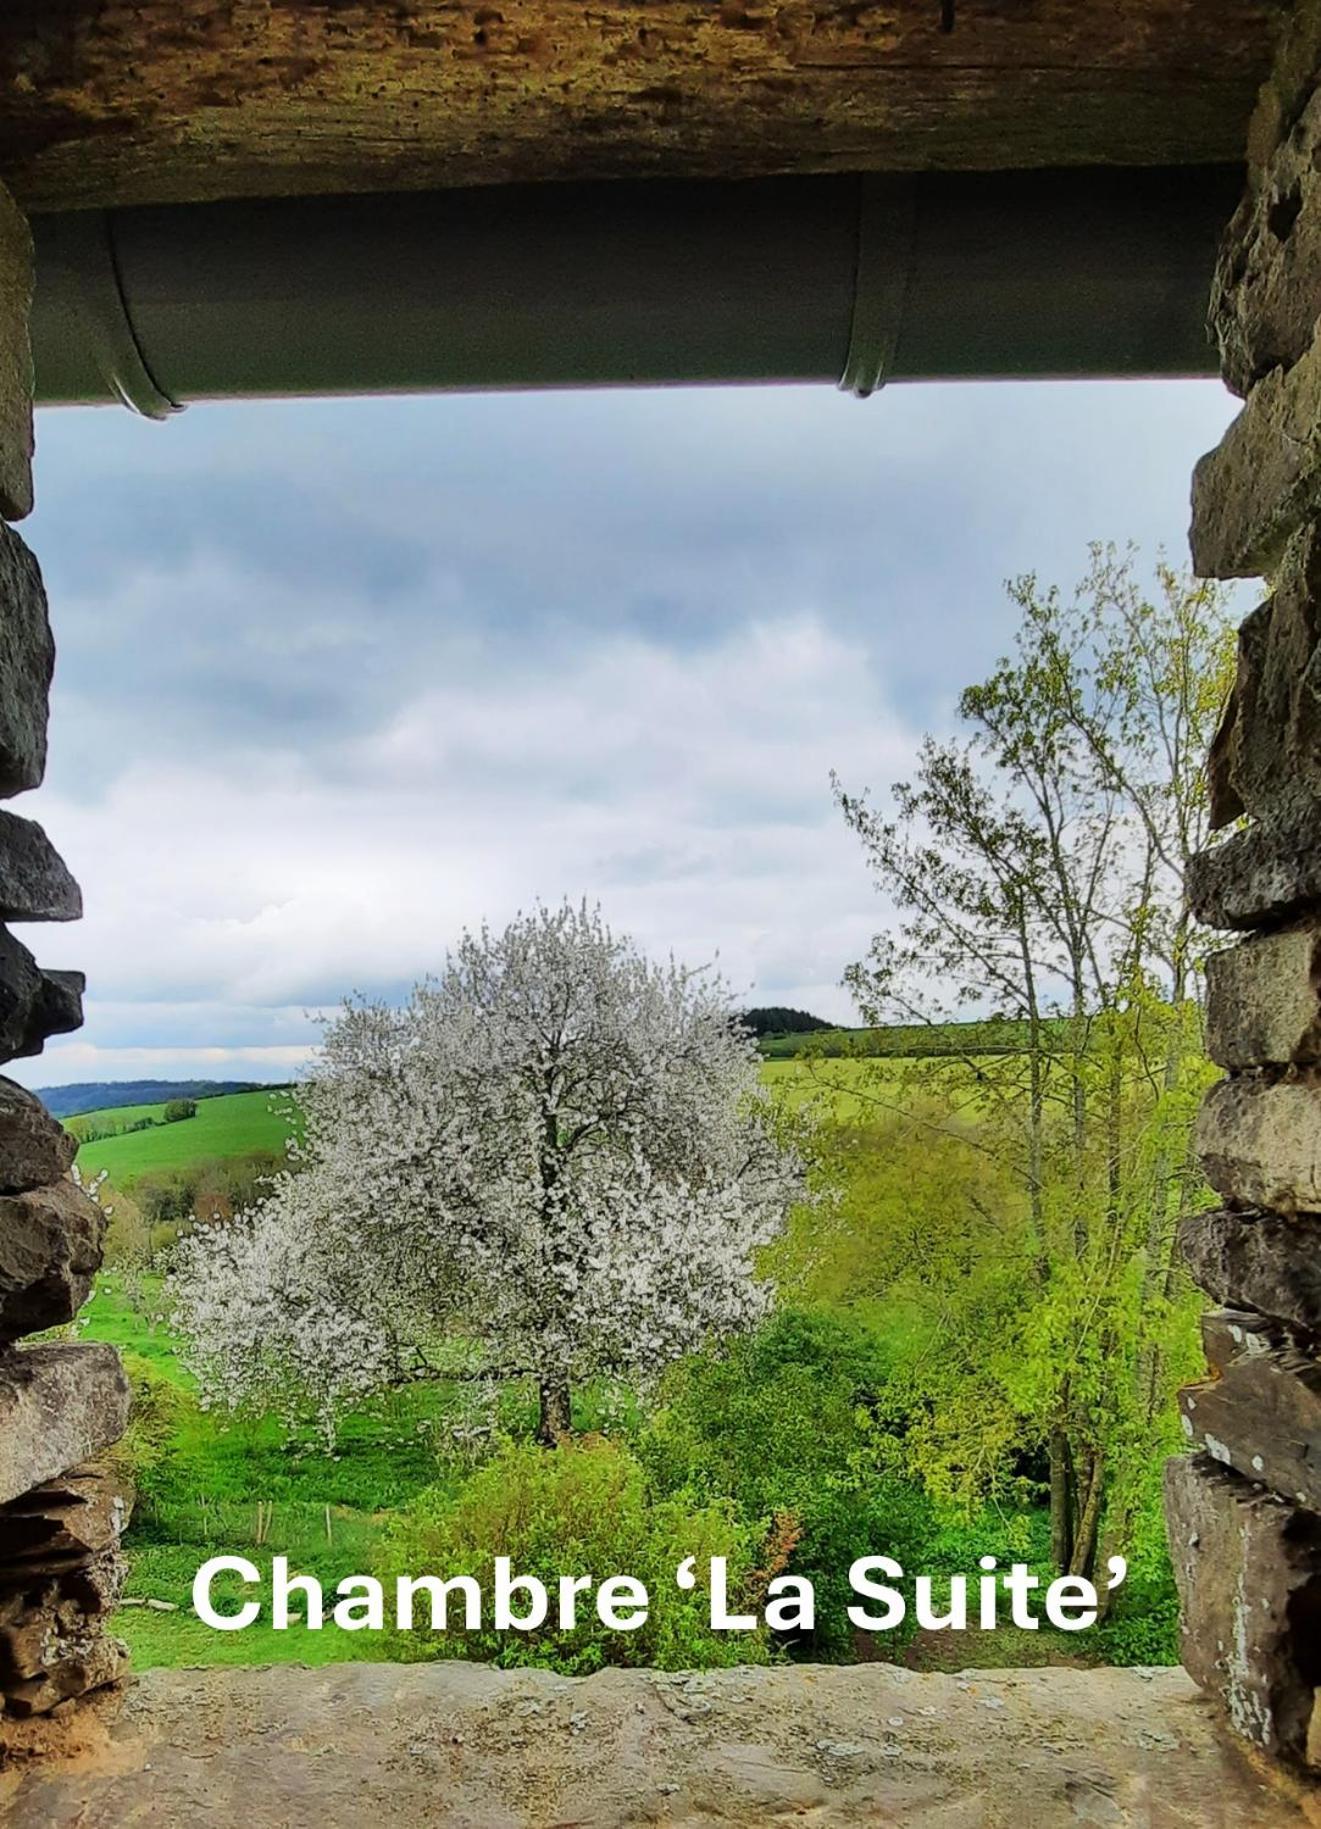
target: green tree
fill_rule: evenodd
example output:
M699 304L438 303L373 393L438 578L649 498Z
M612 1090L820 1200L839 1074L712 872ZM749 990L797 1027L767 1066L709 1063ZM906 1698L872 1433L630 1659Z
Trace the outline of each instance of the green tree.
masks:
M1233 640L1222 590L1159 564L1152 592L1142 589L1133 554L1096 546L1087 575L1070 598L1027 575L1008 586L1021 618L1014 651L960 698L961 736L924 742L913 781L895 785L888 815L836 784L839 802L898 918L849 976L866 1020L943 1022L987 1004L1022 1024L1023 1051L992 1065L971 1053L941 1062L940 1093L951 1105L924 1121L996 1167L985 1192L950 1228L995 1258L996 1275L972 1278L945 1331L960 1400L934 1403L922 1441L930 1475L969 1496L988 1479L985 1443L1038 1437L1048 1454L1053 1556L1061 1570L1091 1573L1104 1526L1117 1546L1128 1540L1145 1470L1168 1422L1170 1384L1186 1367L1189 1304L1176 1276L1172 1248L1178 1217L1200 1193L1187 1145L1191 1113L1205 1074L1195 990L1200 941L1182 893L1183 864L1206 838L1205 756L1228 685ZM918 1117L934 1083L927 1063L874 1077L866 1093L879 1107ZM978 1348L968 1322L996 1330Z

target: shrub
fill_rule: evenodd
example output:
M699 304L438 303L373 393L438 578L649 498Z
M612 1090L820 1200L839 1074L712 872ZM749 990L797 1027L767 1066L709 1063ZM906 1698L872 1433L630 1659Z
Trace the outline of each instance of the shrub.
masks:
M1127 1549L1128 1575L1114 1596L1112 1608L1092 1635L1091 1647L1106 1664L1153 1666L1177 1665L1181 1660L1179 1630L1179 1604L1164 1519L1158 1465L1148 1473L1145 1492L1133 1524L1131 1541Z
M227 1218L255 1202L283 1161L272 1152L263 1150L227 1158L201 1157L177 1168L154 1170L135 1177L131 1191L152 1228L165 1227L187 1230L195 1216L208 1223Z
M127 1431L112 1451L112 1458L139 1488L150 1486L152 1473L166 1461L173 1439L185 1417L197 1414L197 1404L191 1393L140 1353L125 1351L121 1356L131 1389L131 1406Z
M187 1098L178 1098L168 1101L163 1107L162 1122L167 1124L181 1121L195 1117L197 1112L197 1101Z
M136 1202L129 1196L106 1182L97 1198L110 1216L104 1242L103 1261L108 1268L135 1270L145 1265L150 1258L152 1247L151 1229Z
M844 1660L854 1654L854 1634L845 1610L856 1598L848 1590L848 1570L855 1557L877 1553L893 1555L910 1572L924 1570L924 1552L938 1531L934 1508L919 1486L902 1472L902 1416L895 1411L884 1344L867 1326L821 1313L785 1310L722 1356L691 1359L669 1379L665 1405L639 1440L639 1452L659 1491L690 1494L700 1504L726 1494L742 1516L769 1534L786 1515L796 1519L799 1534L787 1558L787 1572L810 1577L817 1597L817 1628L786 1647L792 1655ZM890 1649L904 1642L904 1630L886 1636Z
M638 1460L619 1443L591 1437L549 1451L529 1443L507 1443L454 1494L440 1487L423 1492L385 1535L376 1565L387 1581L400 1574L476 1577L485 1602L480 1630L463 1631L461 1610L452 1611L449 1631L433 1634L422 1611L420 1629L396 1635L398 1654L414 1658L472 1658L510 1667L534 1665L584 1675L607 1665L695 1668L766 1662L767 1646L762 1634L712 1632L704 1584L688 1594L675 1587L675 1570L686 1557L696 1556L699 1573L713 1555L728 1557L731 1602L746 1600L754 1560L752 1534L739 1527L728 1504L654 1497ZM595 1582L624 1573L642 1580L651 1599L648 1620L629 1633L608 1630L598 1619L591 1593L578 1598L578 1623L571 1633L559 1630L554 1605L560 1575L590 1575ZM514 1574L533 1575L545 1583L553 1603L546 1626L534 1632L494 1632L490 1602L495 1556L510 1556Z
M1171 1666L1180 1663L1179 1598L1168 1560L1163 1580L1158 1570L1138 1569L1132 1572L1112 1612L1092 1634L1090 1648L1104 1664L1123 1666Z

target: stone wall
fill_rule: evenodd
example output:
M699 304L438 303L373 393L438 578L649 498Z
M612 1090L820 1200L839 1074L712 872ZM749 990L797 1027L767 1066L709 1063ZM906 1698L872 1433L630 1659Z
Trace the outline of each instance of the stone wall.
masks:
M1214 824L1235 832L1191 861L1186 888L1196 917L1246 936L1208 961L1207 1048L1227 1076L1208 1092L1197 1125L1198 1154L1223 1207L1184 1222L1180 1246L1195 1280L1219 1305L1203 1321L1209 1377L1180 1395L1182 1425L1196 1453L1168 1463L1165 1502L1183 1607L1184 1662L1195 1679L1222 1696L1234 1726L1265 1751L1303 1769L1321 1770L1321 324L1321 3L1298 6L1252 127L1248 190L1221 247L1210 314L1226 381L1246 402L1220 444L1195 471L1191 546L1201 576L1266 578L1267 596L1241 625L1236 683L1208 764Z
M36 1098L7 1078L0 1077L0 1764L7 1750L7 1721L72 1708L78 1696L118 1679L127 1654L105 1628L123 1576L119 1545L128 1503L113 1467L95 1458L118 1440L127 1422L128 1390L116 1353L106 1346L58 1342L23 1346L24 1338L74 1320L100 1264L105 1214L70 1176L76 1144ZM48 699L55 654L37 561L10 524L32 508L32 414L28 314L31 297L31 250L26 221L0 189L0 704L0 800L39 786L45 771ZM77 1028L81 1021L82 974L43 967L10 925L74 920L83 912L78 886L37 822L0 808L0 1063L39 1054L48 1036Z

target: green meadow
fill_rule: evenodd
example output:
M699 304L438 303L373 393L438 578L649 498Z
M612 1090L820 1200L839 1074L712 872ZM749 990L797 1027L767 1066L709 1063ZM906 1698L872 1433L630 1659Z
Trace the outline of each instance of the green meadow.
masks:
M884 1549L939 1579L1010 1551L1048 1578L1051 1560L1041 1450L1017 1444L1023 1350L1009 1331L1023 1311L1001 1227L1014 1224L1021 1194L980 1147L1020 1063L989 1054L971 1063L965 1058L770 1058L762 1066L765 1084L826 1119L840 1198L822 1211L805 1209L767 1258L781 1292L781 1309L728 1355L700 1355L677 1366L644 1406L635 1393L584 1386L573 1402L578 1463L560 1462L571 1480L606 1449L637 1470L656 1516L720 1517L757 1568L778 1540L828 1600L827 1618L843 1618L838 1582L854 1556ZM423 1556L453 1528L506 1533L546 1504L575 1516L582 1498L520 1490L538 1406L530 1382L506 1383L476 1437L467 1386L440 1379L383 1396L344 1418L331 1445L312 1426L210 1409L183 1361L166 1317L159 1258L144 1270L141 1256L107 1269L75 1331L121 1348L135 1389L134 1418L123 1454L140 1494L129 1533L129 1603L117 1622L141 1669L159 1665L317 1663L356 1657L453 1655L364 1633L276 1631L265 1618L240 1633L213 1632L191 1613L191 1585L198 1566L216 1554L240 1554L267 1573L275 1555L318 1577L328 1594L344 1576L390 1570L401 1540ZM836 1630L789 1654L820 1659L889 1656L921 1668L1084 1660L1160 1663L1175 1657L1173 1588L1155 1501L1142 1491L1142 1545L1125 1605L1084 1643L1053 1631L973 1633L855 1644ZM200 1099L195 1115L165 1124L161 1105L89 1113L98 1129L157 1121L83 1144L78 1157L84 1173L108 1172L110 1189L146 1204L150 1187L198 1162L229 1164L282 1151L291 1121L287 1090ZM998 1468L988 1494L959 1478L988 1444ZM711 1661L711 1646L692 1640L676 1656L690 1665ZM629 1554L608 1541L588 1552L601 1562ZM483 1470L513 1484L493 1495ZM1193 1341L1191 1313L1178 1326Z
M170 1123L163 1122L164 1105L128 1106L93 1113L69 1122L75 1134L90 1121L98 1128L109 1125L123 1132L82 1143L77 1163L85 1178L104 1171L116 1186L129 1189L134 1178L153 1171L180 1168L203 1158L223 1159L261 1151L282 1152L290 1130L288 1092L263 1090L200 1099L193 1117ZM150 1128L130 1130L126 1127L143 1119L152 1120Z
M125 1453L141 1491L128 1537L127 1602L115 1626L130 1645L137 1668L221 1663L324 1662L371 1654L370 1643L342 1633L276 1632L265 1620L240 1634L215 1633L191 1613L191 1583L198 1567L214 1554L241 1554L266 1570L277 1553L330 1583L368 1568L383 1518L437 1479L436 1433L445 1409L445 1392L436 1388L409 1391L347 1419L332 1456L309 1433L290 1436L275 1418L234 1419L203 1408L166 1325L151 1317L160 1290L154 1277L130 1292L123 1277L103 1275L80 1325L80 1337L114 1343L124 1354L135 1389L135 1412ZM223 1581L216 1597L229 1598Z
M76 1135L112 1130L113 1135L94 1134L79 1147L78 1165L85 1178L104 1172L116 1187L129 1192L138 1176L184 1168L196 1162L283 1151L291 1128L291 1088L223 1094L197 1100L195 1117L164 1123L165 1104L127 1105L83 1114L67 1122ZM1014 1051L1021 1024L970 1023L771 1037L763 1043L763 1079L771 1089L785 1093L795 1106L819 1099L840 1121L865 1121L890 1076L901 1074L917 1060L940 1061L957 1053L994 1059Z
M104 1171L115 1186L131 1193L134 1180L142 1175L185 1167L202 1159L225 1159L261 1152L281 1153L291 1130L290 1091L282 1089L231 1094L197 1100L196 1116L171 1123L163 1122L164 1104L116 1107L69 1120L75 1135L87 1122L121 1132L82 1143L77 1164L85 1178ZM774 1089L786 1091L795 1104L820 1095L838 1107L839 1116L862 1116L866 1103L850 1091L867 1074L876 1075L877 1063L828 1058L811 1068L798 1059L770 1059L763 1064L763 1079ZM145 1118L152 1121L148 1129L127 1128Z

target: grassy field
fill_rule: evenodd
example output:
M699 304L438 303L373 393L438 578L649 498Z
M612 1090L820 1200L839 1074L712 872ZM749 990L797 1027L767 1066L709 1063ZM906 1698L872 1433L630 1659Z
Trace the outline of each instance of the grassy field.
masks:
M202 1160L233 1158L259 1152L282 1153L290 1130L290 1093L285 1089L221 1095L197 1101L196 1116L168 1124L160 1123L164 1105L123 1106L87 1114L94 1126L118 1129L146 1117L157 1120L151 1127L86 1142L79 1149L78 1164L85 1176L105 1171L114 1185L127 1190L140 1175L180 1168ZM849 1122L865 1117L872 1108L862 1092L867 1084L883 1086L887 1060L895 1060L896 1069L919 1055L913 1046L894 1047L867 1059L823 1058L809 1065L791 1055L773 1055L763 1061L762 1073L765 1084L788 1093L795 1104L819 1097L834 1117ZM977 1030L981 1040L992 1025L954 1025L966 1043L968 1033ZM939 1059L953 1051L952 1047L932 1046L927 1058ZM70 1126L77 1132L81 1120L73 1119ZM795 1043L811 1038L794 1037Z
M103 1275L85 1312L79 1337L107 1341L128 1355L131 1373L144 1360L153 1375L149 1400L157 1411L174 1397L162 1462L148 1473L129 1535L128 1604L116 1618L116 1629L130 1645L137 1668L218 1663L322 1662L373 1654L370 1643L342 1632L277 1632L263 1619L239 1634L216 1633L191 1612L191 1584L197 1569L210 1555L243 1554L265 1571L278 1553L328 1583L370 1567L370 1550L388 1512L437 1479L436 1431L443 1421L445 1394L437 1389L411 1391L348 1420L332 1457L308 1436L290 1440L276 1419L238 1420L202 1409L167 1328L146 1318L153 1291L137 1307L130 1303L120 1278ZM149 1599L169 1605L169 1613L133 1604ZM223 1583L216 1586L221 1605L228 1599Z
M866 1095L866 1088L878 1086L878 1075L882 1083L886 1070L884 1063L868 1060L827 1059L818 1062L811 1068L792 1058L764 1060L761 1071L763 1082L776 1092L787 1096L791 1105L798 1106L819 1102L833 1119L847 1123L863 1118L871 1107Z
M1019 1471L1012 1501L968 1520L928 1520L876 1444L917 1416L906 1381L924 1357L916 1317L890 1289L898 1273L886 1254L887 1228L899 1223L901 1245L913 1232L913 1214L946 1202L963 1171L963 1156L940 1158L889 1120L888 1106L915 1077L918 1097L954 1078L961 1089L960 1122L982 1096L948 1060L763 1061L763 1081L795 1101L819 1100L823 1115L843 1125L844 1196L829 1246L838 1276L824 1275L817 1229L787 1238L775 1272L786 1283L789 1335L734 1391L714 1387L701 1437L693 1408L667 1430L639 1405L606 1409L607 1391L575 1393L574 1431L651 1445L649 1465L665 1494L691 1493L742 1506L749 1530L805 1512L807 1553L832 1580L856 1551L854 1505L882 1503L879 1529L921 1532L934 1556L933 1571L970 1567L972 1551L1049 1540L1030 1468ZM460 1503L476 1466L467 1387L443 1381L395 1393L345 1418L331 1452L310 1427L290 1433L276 1417L244 1418L204 1407L159 1311L155 1276L112 1272L103 1276L75 1332L122 1349L137 1393L125 1460L136 1472L140 1498L128 1537L131 1603L116 1620L140 1668L194 1664L318 1663L391 1654L380 1635L275 1630L265 1619L240 1633L213 1632L191 1613L191 1585L199 1565L216 1554L242 1555L266 1572L277 1554L320 1579L328 1594L342 1577L372 1570L396 1521ZM289 1125L288 1094L259 1091L200 1100L196 1116L86 1143L79 1163L130 1191L136 1177L281 1148ZM1010 1664L1087 1656L1067 1635L1006 1632L913 1648L909 1663ZM529 1380L504 1386L485 1441L529 1440L537 1411ZM827 1393L812 1431L775 1431L821 1389ZM97 1122L112 1126L163 1114L159 1105L97 1112ZM809 1351L816 1321L845 1330L819 1361ZM812 1462L799 1437L829 1446L810 1487L799 1468ZM1141 1641L1142 1661L1159 1661L1164 1645L1148 1634ZM708 1466L692 1445L709 1437L716 1457ZM1017 1077L1017 1062L988 1068Z
M84 1143L79 1150L78 1165L84 1175L105 1171L116 1186L127 1187L138 1176L152 1171L178 1168L203 1159L235 1157L258 1151L282 1152L289 1133L288 1093L262 1090L199 1100L195 1117ZM164 1105L122 1107L93 1114L97 1125L123 1125L145 1117L160 1119Z
M167 1327L149 1318L157 1292L152 1281L134 1302L120 1276L104 1274L80 1319L79 1338L110 1342L124 1353L139 1398L166 1419L160 1459L140 1476L142 1489L126 1542L129 1557L128 1604L116 1617L115 1629L130 1644L136 1669L197 1664L321 1663L383 1656L380 1634L276 1630L265 1617L239 1633L215 1632L191 1613L191 1585L199 1565L216 1554L244 1555L267 1575L275 1555L286 1555L293 1569L314 1572L328 1593L341 1578L371 1570L373 1548L390 1518L424 1487L460 1482L466 1469L453 1447L456 1387L440 1383L391 1394L344 1419L332 1454L309 1429L290 1434L276 1418L239 1418L202 1408ZM529 1385L506 1386L499 1408L499 1425L526 1436L536 1420L535 1397ZM221 1608L248 1596L221 1578L213 1591ZM584 1393L583 1423L594 1427L591 1392ZM171 1612L145 1607L147 1599L166 1603Z
M262 1090L199 1100L195 1117L83 1143L78 1154L79 1169L85 1176L105 1171L114 1185L129 1189L137 1177L154 1171L175 1169L203 1159L236 1157L260 1151L282 1152L290 1130L289 1093ZM789 1059L765 1061L762 1071L768 1085L787 1090L796 1102L824 1091L839 1117L854 1117L862 1111L861 1103L847 1096L848 1081L876 1071L875 1063L835 1060L822 1063L815 1078L800 1062ZM97 1125L116 1127L147 1117L160 1120L163 1105L117 1107L92 1114Z
M241 1554L268 1573L273 1556L285 1554L295 1569L314 1570L328 1592L340 1578L372 1568L374 1546L392 1515L423 1488L462 1472L452 1453L453 1390L442 1385L394 1395L347 1420L331 1457L308 1432L290 1441L278 1420L237 1418L202 1409L167 1327L150 1318L156 1305L154 1281L132 1301L122 1277L103 1275L79 1323L79 1337L111 1343L124 1353L138 1385L148 1376L157 1402L177 1394L162 1458L146 1475L129 1536L128 1606L117 1616L116 1629L129 1642L137 1669L195 1664L317 1663L383 1655L378 1635L275 1630L265 1618L239 1634L216 1633L191 1613L191 1584L198 1567L213 1554ZM121 1188L143 1173L182 1166L194 1160L282 1148L287 1132L284 1095L261 1092L219 1096L199 1102L196 1117L83 1145L78 1160L85 1173L105 1169ZM765 1081L797 1098L825 1096L841 1115L856 1116L856 1104L845 1092L823 1091L802 1064L780 1060L763 1066ZM535 1416L532 1392L508 1388L500 1407L503 1425L526 1435ZM161 1114L162 1106L98 1111L96 1122L114 1125ZM832 1060L821 1075L840 1086L874 1065ZM223 1581L215 1591L222 1607L228 1599ZM136 1603L165 1602L169 1612Z
M320 1664L397 1655L381 1634L275 1629L265 1615L239 1633L216 1632L192 1612L191 1589L198 1568L214 1555L242 1555L262 1572L259 1598L266 1600L273 1557L285 1555L293 1572L313 1573L329 1597L340 1579L370 1571L383 1531L423 1488L459 1490L469 1469L454 1446L455 1388L440 1382L391 1395L344 1419L332 1454L308 1431L289 1433L275 1418L237 1418L202 1408L167 1328L149 1319L154 1291L132 1303L121 1278L109 1273L101 1278L79 1328L81 1338L108 1341L124 1351L142 1401L169 1417L157 1463L141 1475L142 1489L125 1543L129 1565L125 1605L115 1616L115 1630L129 1644L135 1669L221 1665ZM1029 1635L1006 1626L993 1633L925 1637L903 1657L912 1668L933 1668L1086 1661L1076 1639L1047 1628ZM535 1398L529 1385L507 1385L499 1404L498 1427L526 1439L535 1423ZM575 1425L585 1433L609 1425L590 1387L575 1402ZM221 1576L212 1593L222 1612L253 1596L234 1577Z
M158 1120L151 1127L85 1142L77 1160L84 1175L105 1171L114 1185L128 1189L136 1177L159 1170L169 1171L201 1160L231 1158L261 1151L281 1153L290 1131L288 1090L228 1094L198 1100L196 1116L167 1125L159 1122L165 1108L162 1104L115 1107L86 1115L97 1128L121 1128L143 1118ZM867 1115L867 1100L850 1095L849 1087L885 1074L884 1062L944 1057L975 1043L989 1055L1013 1052L1011 1032L1016 1024L948 1024L945 1029L838 1032L853 1041L868 1032L877 1042L867 1059L825 1057L809 1066L795 1056L804 1044L823 1039L804 1035L769 1039L762 1071L766 1084L788 1092L795 1103L822 1096L836 1117L849 1121ZM69 1120L76 1133L82 1119Z

